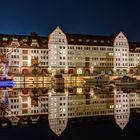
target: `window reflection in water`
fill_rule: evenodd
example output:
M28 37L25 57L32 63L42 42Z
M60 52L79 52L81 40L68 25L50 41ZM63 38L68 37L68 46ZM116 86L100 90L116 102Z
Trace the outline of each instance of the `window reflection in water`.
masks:
M131 112L139 113L140 103L140 98L139 93L134 92L127 93L121 90L114 90L110 88L103 88L90 86L86 85L86 86L73 87L70 85L65 86L63 85L59 85L53 88L47 84L46 88L42 87L37 88L33 87L34 88L21 88L7 89L7 91L3 90L0 91L0 125L4 127L4 126L27 125L42 123L46 123L55 134L59 136L65 129L69 123L75 122L76 123L82 122L82 118L84 120L86 119L92 121L102 118L102 120L115 120L116 124L122 129L128 124Z

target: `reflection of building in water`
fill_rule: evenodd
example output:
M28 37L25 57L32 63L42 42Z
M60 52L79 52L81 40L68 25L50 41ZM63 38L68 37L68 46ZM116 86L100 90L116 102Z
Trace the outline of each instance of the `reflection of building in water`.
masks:
M58 92L53 92L53 91L49 94L48 103L49 103L48 106L49 111L48 115L49 125L52 131L59 136L64 130L66 128L68 119L68 110L67 112L68 104L68 98L67 94L63 92L64 93Z
M114 115L116 123L118 124L121 129L125 129L124 128L128 122L129 121L130 111L129 96L131 94L125 93L122 92L124 91L116 91L114 95Z
M8 98L8 103L9 103L7 108L5 108L6 112L0 111L0 117L4 117L3 116L8 118L12 116L16 116L18 118L22 119L27 116L43 115L47 115L48 113L48 96L45 94L39 93L35 93L40 95L37 98L36 97L36 95L33 95L33 94L32 90L30 90L26 93L23 94L23 91L19 89L20 90L9 91L8 96L7 94ZM35 101L35 97L37 99L37 101ZM34 100L33 97L34 96L35 96ZM40 92L42 91L37 91ZM37 104L34 104L35 103Z
M68 105L69 118L82 117L94 116L105 115L112 115L114 111L113 108L114 101L113 98L113 94L94 94L92 90L83 89L86 91L81 91L83 92L77 94L71 93L68 98L69 98ZM81 94L84 92L85 92L85 94ZM90 95L90 91L92 91L91 93ZM79 89L78 90L79 92Z
M88 87L84 88L78 87L80 88L70 88L62 90L63 91L54 89L50 90L40 89L30 89L26 90L16 89L12 91L8 91L7 97L8 99L8 105L5 112L0 109L0 119L6 118L12 122L12 125L21 124L27 122L28 125L31 121L33 123L31 124L38 123L41 117L44 116L46 121L48 121L49 125L53 132L54 132L58 135L60 135L66 127L68 120L78 118L82 119L83 118L94 117L98 118L100 116L104 117L108 116L112 117L114 115L117 124L123 129L129 120L129 116L131 112L131 109L136 109L140 108L140 98L139 94L135 93L122 93L121 91L117 91L117 94L113 94L112 92L104 93L96 93L93 88ZM0 122L2 126L2 121L0 121Z

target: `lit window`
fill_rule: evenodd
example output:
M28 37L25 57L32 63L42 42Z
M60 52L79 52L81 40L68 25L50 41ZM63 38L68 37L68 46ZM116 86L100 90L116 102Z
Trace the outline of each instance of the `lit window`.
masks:
M16 38L12 38L14 39L12 40L17 42L19 40Z
M77 88L77 93L82 93L82 88Z
M77 74L82 74L82 69L80 68L77 69Z
M7 41L9 39L7 37L3 37L2 39L3 41Z
M37 42L37 40L36 39L32 39L32 42Z

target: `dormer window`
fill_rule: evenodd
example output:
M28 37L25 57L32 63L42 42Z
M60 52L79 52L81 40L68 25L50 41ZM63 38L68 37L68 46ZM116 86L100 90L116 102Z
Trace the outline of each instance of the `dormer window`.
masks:
M31 47L32 46L37 46L38 48L39 45L36 39L32 39Z
M96 43L97 41L98 40L94 40L92 41Z
M32 42L35 43L38 41L36 39L32 39Z
M15 47L20 46L18 42L13 42L12 41L11 46L17 46Z
M101 43L104 43L104 40L101 40Z
M15 42L17 42L19 40L16 38L11 39Z
M8 41L8 38L7 37L3 37L2 40L4 41Z
M20 46L20 45L17 38L12 38L11 46L16 46L14 47Z

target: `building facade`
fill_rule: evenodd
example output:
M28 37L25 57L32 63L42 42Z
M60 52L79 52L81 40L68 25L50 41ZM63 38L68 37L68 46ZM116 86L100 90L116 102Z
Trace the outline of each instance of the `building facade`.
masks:
M107 36L76 34L71 34L63 32L58 26L48 37L43 37L39 36L35 33L31 33L29 36L19 35L10 35L0 34L0 52L6 54L9 60L8 72L11 73L28 75L29 74L54 74L58 72L61 73L74 74L89 75L99 73L104 73L108 74L117 73L136 73L137 69L136 67L139 65L140 58L140 43L130 42L128 40L124 34L120 32L115 35Z

